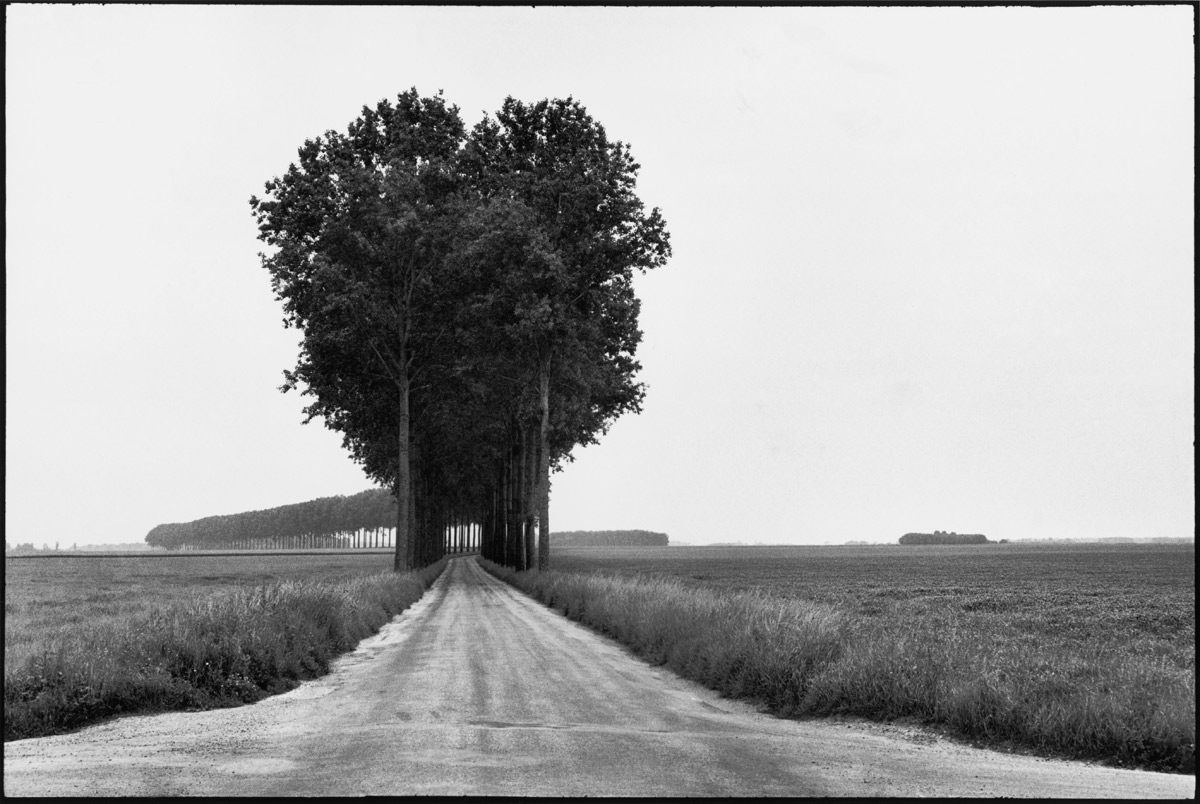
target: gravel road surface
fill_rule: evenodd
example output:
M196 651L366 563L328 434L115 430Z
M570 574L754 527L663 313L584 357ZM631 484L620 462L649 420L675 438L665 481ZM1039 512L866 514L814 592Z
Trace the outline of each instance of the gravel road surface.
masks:
M316 795L555 795L986 796L1188 798L1195 795L1195 778L1032 758L969 748L917 729L854 722L792 721L773 718L635 659L626 649L573 623L487 575L472 559L456 559L422 600L337 662L329 675L249 707L202 712L128 717L66 735L5 743L3 787L5 796Z

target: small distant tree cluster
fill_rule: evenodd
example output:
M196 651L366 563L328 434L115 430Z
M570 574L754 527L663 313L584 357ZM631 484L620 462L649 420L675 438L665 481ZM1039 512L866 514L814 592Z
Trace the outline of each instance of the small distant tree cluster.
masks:
M388 529L395 524L395 500L387 490L376 489L349 496L334 496L262 510L208 517L185 523L157 525L144 539L150 546L171 549L281 549L388 546Z
M456 107L411 90L367 108L345 129L306 141L286 173L267 182L264 197L249 200L268 254L261 255L288 325L304 333L299 358L282 387L311 397L306 422L318 417L343 435L343 443L368 474L396 497L395 570L430 564L441 555L447 530L479 527L483 556L511 567L549 566L549 477L577 445L593 444L620 414L639 411L645 388L636 381L639 301L632 290L633 275L662 265L670 254L668 234L658 209L646 212L635 191L638 166L625 144L609 139L603 127L573 98L524 103L511 98L467 133Z
M907 533L900 537L899 543L903 545L962 545L983 544L990 543L984 534L960 534L953 532L935 531L931 533Z
M579 531L555 532L552 536L555 545L560 547L625 546L668 546L668 534L639 530L606 530L604 531Z

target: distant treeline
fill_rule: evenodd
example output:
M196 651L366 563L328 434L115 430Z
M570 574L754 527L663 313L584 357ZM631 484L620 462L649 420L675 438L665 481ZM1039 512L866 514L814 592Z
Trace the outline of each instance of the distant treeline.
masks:
M907 533L900 537L899 543L905 545L959 545L982 544L990 543L984 534L958 534L953 532L935 531L931 533Z
M263 510L207 517L190 522L158 525L147 534L145 540L150 546L172 549L290 549L332 547L390 546L397 517L395 496L386 489L374 489L350 496L334 496Z
M69 547L60 547L58 542L52 547L45 543L40 550L31 543L20 543L13 547L6 540L5 549L5 555L40 555L46 553L102 552L146 552L153 549L150 545L142 543L130 543L83 545L74 544Z
M553 547L663 546L668 546L668 534L641 530L612 530L610 531L582 531L552 532L550 542Z

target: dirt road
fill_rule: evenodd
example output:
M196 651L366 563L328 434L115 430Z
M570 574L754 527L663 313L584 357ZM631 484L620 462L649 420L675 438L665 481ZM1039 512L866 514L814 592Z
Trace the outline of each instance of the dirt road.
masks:
M865 724L789 721L768 717L635 659L625 649L574 624L484 573L472 559L458 559L421 601L337 663L332 674L255 705L234 709L125 718L69 735L5 743L4 795L134 795L661 795L1195 797L1194 777L1120 770L970 749L916 730Z

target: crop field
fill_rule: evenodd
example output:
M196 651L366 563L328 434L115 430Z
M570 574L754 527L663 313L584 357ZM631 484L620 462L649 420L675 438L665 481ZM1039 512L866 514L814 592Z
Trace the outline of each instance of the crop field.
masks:
M231 554L179 553L163 556L130 555L112 556L83 555L5 558L4 664L6 673L52 643L81 630L90 630L217 594L287 581L328 582L391 569L392 561L390 553L332 552L324 554L289 554L285 553Z
M597 571L652 578L669 578L689 586L732 591L752 591L827 604L854 614L860 628L901 619L932 618L988 632L1005 641L1056 641L1082 652L1161 657L1174 666L1195 672L1195 589L1194 544L1023 545L1011 544L978 546L684 547L617 549L598 548L555 551L553 568L564 571Z
M868 619L902 610L908 613L1002 615L1008 626L1033 633L1106 641L1159 640L1194 654L1195 611L1194 544L1049 544L1009 545L956 546L793 546L602 548L559 549L553 552L552 567L563 572L603 572L676 580L686 585L733 591L756 591L843 606Z
M1194 544L1013 544L976 546L705 547L581 548L554 550L548 577L512 580L546 601L631 644L639 652L726 692L767 700L775 711L794 714L848 714L880 719L911 717L988 744L1154 769L1195 772L1195 619Z

